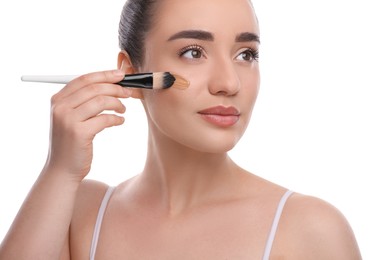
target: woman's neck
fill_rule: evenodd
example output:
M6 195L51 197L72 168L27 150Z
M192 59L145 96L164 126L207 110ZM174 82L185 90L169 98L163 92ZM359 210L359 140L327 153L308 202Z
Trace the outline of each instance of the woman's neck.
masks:
M231 197L237 187L237 179L239 175L240 168L232 161L226 153L209 153L199 152L167 139L157 140L149 138L147 159L143 173L138 178L137 182L142 191L142 196L147 196L149 202L157 203L170 215L175 215L185 211L190 208L201 205L205 202L225 200Z

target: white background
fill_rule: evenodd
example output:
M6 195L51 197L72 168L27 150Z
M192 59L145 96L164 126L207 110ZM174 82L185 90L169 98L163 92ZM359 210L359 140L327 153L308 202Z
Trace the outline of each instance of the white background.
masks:
M354 230L364 259L390 259L389 245L390 221L388 177L390 173L390 28L390 13L385 0L356 1L348 0L335 0L321 1L303 0L259 1L255 3L260 23L262 44L260 53L262 80L259 98L247 133L231 155L241 166L263 177L296 191L319 197L330 202L344 213ZM23 0L19 1L1 1L0 6L0 69L0 240L4 236L18 209L45 162L48 143L50 98L61 87L48 84L21 83L21 74L79 74L99 70L116 68L117 42L117 26L123 1L94 1ZM90 177L113 185L136 174L142 169L145 152L146 126L140 103L134 100L127 100L126 124L122 127L109 129L98 136L95 143L95 157Z

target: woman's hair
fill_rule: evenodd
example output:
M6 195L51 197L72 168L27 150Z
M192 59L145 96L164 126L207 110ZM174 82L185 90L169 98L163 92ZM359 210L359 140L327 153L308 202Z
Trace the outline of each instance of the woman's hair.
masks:
M145 49L144 47L145 37L151 26L154 7L158 0L127 0L123 8L120 20L119 27L119 47L124 50L129 54L132 64L135 68L139 68L143 64L144 60L144 55Z

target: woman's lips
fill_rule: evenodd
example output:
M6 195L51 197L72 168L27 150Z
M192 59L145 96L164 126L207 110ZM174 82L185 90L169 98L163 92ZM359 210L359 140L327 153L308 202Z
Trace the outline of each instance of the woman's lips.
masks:
M231 107L217 106L216 107L212 107L199 111L198 114L200 114L202 118L208 122L217 126L224 127L228 127L233 125L238 121L240 116L240 113L237 108L230 106Z

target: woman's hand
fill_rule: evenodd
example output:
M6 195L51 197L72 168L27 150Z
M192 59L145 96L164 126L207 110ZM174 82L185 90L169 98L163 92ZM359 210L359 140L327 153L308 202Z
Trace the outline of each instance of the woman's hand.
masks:
M51 123L50 146L47 160L44 171L55 172L59 174L68 174L77 181L81 181L89 172L91 166L93 154L93 140L96 134L106 128L120 125L124 123L124 118L114 114L104 114L104 111L109 110L114 111L121 114L125 112L125 107L118 98L127 98L131 96L132 90L127 88L122 87L114 83L118 82L123 79L124 74L121 70L98 72L87 74L75 79L68 84L60 91L51 98Z

